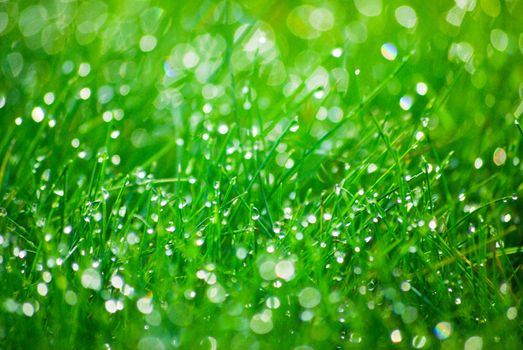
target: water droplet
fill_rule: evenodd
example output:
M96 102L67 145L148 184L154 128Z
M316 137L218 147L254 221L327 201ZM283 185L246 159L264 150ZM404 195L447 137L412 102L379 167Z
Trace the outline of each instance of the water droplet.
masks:
M253 213L252 211L251 219L254 221L258 220L260 217L260 215L257 209L255 208L253 208Z

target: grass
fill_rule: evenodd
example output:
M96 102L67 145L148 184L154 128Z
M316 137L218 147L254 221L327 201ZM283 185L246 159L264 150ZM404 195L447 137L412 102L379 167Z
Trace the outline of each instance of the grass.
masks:
M0 2L0 283L0 348L209 349L349 349L353 348L518 349L522 347L521 301L522 297L522 130L517 120L523 112L522 2L496 0L422 3L411 1L308 1L193 2L123 1L34 2L25 0Z

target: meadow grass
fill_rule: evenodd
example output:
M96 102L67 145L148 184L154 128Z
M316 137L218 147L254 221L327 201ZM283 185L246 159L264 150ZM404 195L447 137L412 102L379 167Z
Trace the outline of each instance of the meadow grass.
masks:
M7 1L0 2L0 349L353 349L406 348L429 349L521 349L523 340L520 310L523 293L521 212L523 132L517 120L523 112L523 2L491 0L435 1L200 1Z

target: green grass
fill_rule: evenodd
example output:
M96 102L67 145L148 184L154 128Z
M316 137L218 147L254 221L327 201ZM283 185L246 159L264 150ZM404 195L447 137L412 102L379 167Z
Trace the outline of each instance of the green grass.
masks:
M192 1L8 1L0 1L0 349L341 349L414 348L437 349L520 349L523 345L521 314L523 233L521 218L523 132L517 120L523 113L523 1L433 1Z

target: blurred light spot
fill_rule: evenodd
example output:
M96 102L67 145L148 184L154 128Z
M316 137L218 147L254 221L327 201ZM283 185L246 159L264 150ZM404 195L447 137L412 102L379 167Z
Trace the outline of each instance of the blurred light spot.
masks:
M407 95L400 97L400 101L399 104L402 110L408 111L411 107L413 103L413 100L411 96Z
M363 23L359 21L349 23L346 27L345 30L348 40L354 43L364 43L367 39L368 35L368 31L365 23Z
M46 8L40 5L34 5L26 8L21 12L18 23L20 30L24 36L28 37L39 33L44 26L48 17L48 14Z
M453 6L448 12L446 17L446 21L450 24L456 27L460 27L462 23L466 12L465 10L457 6Z
M89 63L81 63L79 66L78 72L79 76L84 77L88 75L89 75L90 71L91 71L91 67ZM71 65L71 69L72 71L72 67Z
M507 49L508 45L508 38L507 34L503 31L499 29L493 29L490 34L490 41L493 47L497 50L501 52L505 51Z
M321 300L321 295L318 290L312 287L307 287L303 289L302 289L299 294L298 296L300 305L303 307L308 308L313 308L319 304Z
M0 12L0 34L4 32L4 31L7 27L9 23L9 18L6 12Z
M157 44L157 40L155 36L151 35L146 35L141 37L139 45L142 52L148 52L153 51Z
M89 99L91 95L91 91L90 88L86 87L85 87L81 89L79 93L79 97L83 100L85 100Z
M283 260L278 262L275 266L275 270L276 276L287 281L289 281L293 279L295 272L295 268L293 262L289 260Z
M395 17L398 23L402 26L409 29L416 27L417 19L416 13L412 7L408 6L401 6L395 9Z
M55 96L54 93L50 92L49 92L44 95L44 101L47 105L51 105L54 101L55 100Z
M84 288L91 289L97 291L101 289L101 278L100 273L96 270L92 268L87 268L83 273L81 277L81 283Z
M256 314L250 319L249 326L252 331L257 334L267 334L273 329L272 314L270 310L266 310L261 313Z
M518 311L516 307L509 307L506 313L506 317L510 320L514 320L517 316L518 315Z
M218 283L216 283L208 288L206 293L209 300L213 303L221 303L225 301L226 297L226 292L224 288Z
M39 123L43 121L45 117L45 114L42 108L40 107L34 107L31 114L32 119L37 123Z
M344 51L340 48L336 48L331 51L331 55L336 58L338 58L342 56L343 52Z
M367 171L370 175L371 174L377 171L378 168L376 164L372 163L368 165Z
M312 27L317 30L322 31L327 31L333 28L334 24L334 17L331 11L325 8L316 8L310 13L309 17L309 21Z
M137 308L141 313L146 315L152 313L153 309L152 297L145 296L137 300Z
M499 166L503 165L506 161L507 156L504 148L496 148L493 155L493 160L495 164L495 165Z
M451 334L452 332L452 327L450 323L448 322L439 322L434 328L434 333L437 338L441 340L447 339Z
M469 61L472 56L474 52L474 50L471 44L467 42L463 41L464 42L456 43L452 43L449 49L449 59L458 59L465 63Z
M302 39L310 40L319 37L319 31L312 27L310 21L312 14L316 9L314 6L308 5L302 5L294 8L289 14L286 22L288 27L292 34Z
M218 127L218 133L222 135L224 135L228 133L229 129L229 127L225 124L220 124Z
M427 338L425 336L421 336L417 335L413 337L412 342L412 346L417 349L421 349L425 346L427 342Z
M354 4L358 11L363 15L369 17L373 17L378 16L381 14L382 10L382 1L380 0L354 0Z
M65 302L70 305L72 306L76 305L78 299L76 293L72 291L67 291L64 296Z
M189 69L193 68L198 65L199 61L199 57L195 51L191 50L188 50L183 56L183 64L185 68Z
M402 336L400 330L396 329L397 330L393 330L390 335L390 338L393 343L400 343L402 340Z
M480 0L480 5L482 9L485 13L491 17L497 17L500 13L501 6L500 5L500 1L498 0Z
M481 337L477 336L473 336L469 338L468 338L464 345L464 350L481 350L483 347L483 340Z
M28 317L32 317L34 314L35 310L34 306L30 303L26 302L27 303L23 303L22 307L22 311L24 315Z
M424 96L428 92L428 88L426 84L424 82L420 82L416 84L416 91L418 95Z
M43 283L39 283L37 286L37 292L42 296L46 296L48 292L48 289L47 284Z
M386 60L393 61L397 56L397 48L391 43L386 43L381 46L381 53Z

